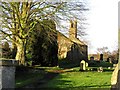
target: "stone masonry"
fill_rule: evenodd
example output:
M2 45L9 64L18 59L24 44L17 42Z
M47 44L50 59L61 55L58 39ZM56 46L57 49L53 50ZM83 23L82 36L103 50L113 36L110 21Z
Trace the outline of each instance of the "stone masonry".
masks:
M69 37L66 37L66 36L59 32L58 33L58 55L59 59L65 59L65 58L71 61L76 61L87 60L88 58L88 54L87 52L88 46L83 42L77 38L77 21L75 20L71 20L70 22Z

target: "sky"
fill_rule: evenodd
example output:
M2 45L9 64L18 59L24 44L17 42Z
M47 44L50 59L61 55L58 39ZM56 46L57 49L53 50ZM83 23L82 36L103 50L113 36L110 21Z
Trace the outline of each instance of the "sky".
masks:
M88 45L88 53L95 53L97 52L97 48L108 47L109 50L112 51L116 49L118 44L118 1L120 1L120 0L84 0L88 3L90 11L89 10L89 14L87 14L87 20L88 18L87 23L89 24L86 30L87 36L86 34L85 39L89 42Z
M86 23L88 23L87 27L85 26L86 27L85 32L88 34L82 38L83 42L85 40L87 42L88 48L88 52L89 54L93 54L97 53L97 48L108 47L108 49L111 53L114 49L115 51L118 47L118 3L120 0L79 0L85 2L86 2L88 6L88 7L90 10L85 14L84 14L87 19ZM63 24L63 25L67 22L61 24ZM61 31L64 32L66 31ZM79 36L78 37L81 39ZM67 23L69 23L68 21Z
M97 48L106 47L108 47L109 51L112 51L116 49L118 45L118 1L120 0L91 0L89 1L90 9L89 13L87 17L88 17L88 21L89 25L86 31L88 35L86 37L89 42L88 47L89 47L88 49L88 53L95 53L97 52Z

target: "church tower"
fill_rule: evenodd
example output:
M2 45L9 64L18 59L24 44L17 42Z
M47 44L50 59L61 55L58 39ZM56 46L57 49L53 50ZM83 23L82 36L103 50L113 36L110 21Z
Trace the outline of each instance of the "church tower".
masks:
M77 20L70 20L70 27L69 34L69 38L77 38Z

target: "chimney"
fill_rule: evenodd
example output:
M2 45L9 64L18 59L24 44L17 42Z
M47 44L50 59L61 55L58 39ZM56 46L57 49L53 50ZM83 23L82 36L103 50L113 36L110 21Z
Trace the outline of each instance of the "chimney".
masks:
M70 27L69 34L69 38L77 38L77 20L70 20Z

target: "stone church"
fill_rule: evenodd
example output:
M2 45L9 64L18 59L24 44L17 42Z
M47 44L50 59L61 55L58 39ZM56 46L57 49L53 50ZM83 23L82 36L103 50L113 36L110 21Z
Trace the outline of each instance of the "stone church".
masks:
M38 48L34 53L33 51L34 56L33 54L34 58L33 56L34 64L48 65L53 66L54 66L58 65L59 61L63 61L67 62L66 61L71 64L71 63L74 64L74 63L79 65L79 63L82 59L83 60L87 61L88 59L87 49L88 49L87 45L83 42L77 38L77 21L73 20L70 21L69 37L67 37L58 31L56 29L56 25L54 21L52 20L43 20L43 24L46 26L50 27L53 30L49 30L49 28L45 27L43 27L38 24L36 32L37 31L38 31L37 34L38 42L41 42L38 44L39 43L33 44L36 46L33 46ZM39 30L41 31L39 35ZM44 29L42 30L39 29ZM34 34L33 36L35 36Z
M73 62L81 62L79 61L83 60L87 61L88 59L88 50L87 52L88 47L85 43L77 38L77 21L75 20L71 20L70 22L69 37L67 37L61 33L59 31L58 34L58 38L57 36L58 42L58 58L61 59L66 59Z

